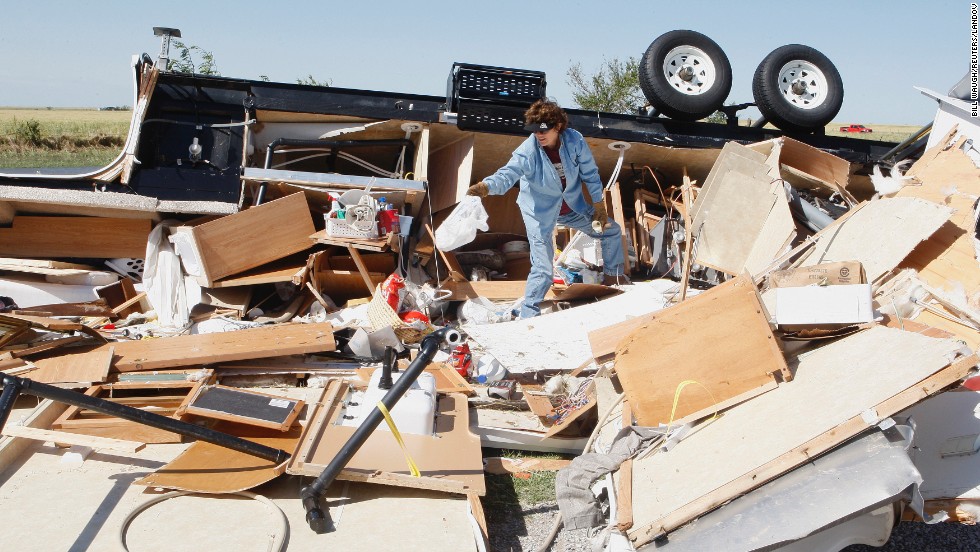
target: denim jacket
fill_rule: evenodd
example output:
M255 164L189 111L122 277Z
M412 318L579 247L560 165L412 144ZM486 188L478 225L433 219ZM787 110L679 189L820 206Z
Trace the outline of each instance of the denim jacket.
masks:
M578 131L568 128L561 133L559 151L566 178L567 186L563 193L559 176L544 150L532 134L515 150L507 164L492 175L483 179L487 183L490 195L503 195L519 180L520 188L517 203L523 213L546 227L553 226L560 209L562 196L572 210L588 217L592 216L594 209L592 204L602 200L602 185L595 160L584 138ZM587 202L583 195L580 181L585 181L592 202Z

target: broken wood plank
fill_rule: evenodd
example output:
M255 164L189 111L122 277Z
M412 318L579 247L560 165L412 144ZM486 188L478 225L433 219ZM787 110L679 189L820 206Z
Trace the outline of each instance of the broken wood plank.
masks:
M76 383L81 382L88 383L105 381L109 371L114 352L114 344L107 344L94 350L81 353L67 354L34 361L38 369L30 373L30 379L43 383Z
M622 230L621 235L622 246L624 254L624 273L629 274L633 271L628 253L629 249L629 240L626 232L627 227L623 209L621 187L619 182L615 182L604 193L604 202L607 208L607 213L609 213Z
M219 279L231 276L307 249L314 245L310 237L315 230L306 197L303 193L296 193L282 198L195 226L173 227L170 233L180 251L197 257L193 263L201 269L192 274L204 287L210 287ZM184 262L186 268L190 263Z
M23 427L44 429L49 428L54 421L65 411L68 405L48 399L44 399L18 424ZM29 440L10 437L0 437L0 474L4 474L9 469L19 465L17 461L33 443ZM13 422L8 419L8 424Z
M151 220L98 217L69 217L15 216L12 228L0 228L0 255L12 257L45 258L145 258L148 237L152 224Z
M841 443L882 420L962 379L978 363L975 355L954 360L962 346L953 340L939 340L899 330L878 327L850 336L800 357L794 381L727 411L725 416L704 423L671 450L634 461L634 527L627 536L639 546L762 484Z
M118 342L114 343L116 359L112 370L119 372L127 372L254 359L304 353L332 351L335 347L332 324L327 323L300 324L296 323L250 328L228 332L192 335L183 335L158 339Z
M628 457L620 466L617 476L618 480L617 485L617 497L616 525L619 530L624 532L628 530L633 526L632 493L633 459ZM632 414L629 401L625 399L622 406L622 427L625 428L632 426Z
M84 446L99 450L107 450L124 453L135 453L145 448L146 444L140 442L92 436L23 426L19 425L8 424L3 427L2 435L7 436L61 444Z
M647 426L666 424L773 381L775 373L786 379L790 378L786 362L767 321L755 286L748 275L743 275L655 314L620 343L616 351L615 369L638 425ZM680 328L698 328L697 332L682 332ZM698 385L686 385L689 380Z

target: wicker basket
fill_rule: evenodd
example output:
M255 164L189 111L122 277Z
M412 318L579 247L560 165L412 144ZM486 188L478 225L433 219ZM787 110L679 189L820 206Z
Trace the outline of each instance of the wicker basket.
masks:
M390 326L398 338L405 343L416 343L435 329L430 324L425 330L419 330L410 326L400 319L396 313L382 296L379 285L376 289L368 307L368 318L374 330L378 330Z

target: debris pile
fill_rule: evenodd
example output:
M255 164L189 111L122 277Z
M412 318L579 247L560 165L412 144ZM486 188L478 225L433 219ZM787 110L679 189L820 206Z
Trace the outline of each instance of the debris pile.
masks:
M5 422L0 453L8 481L33 440L128 456L171 445L134 486L213 494L240 493L288 475L381 485L373 491L308 487L301 493L307 521L316 532L343 531L344 497L367 492L380 501L423 496L467 533L472 518L480 529L474 543L440 542L444 549L484 549L488 536L479 498L487 493L483 474L562 468L557 493L566 529L601 527L609 549L656 547L705 550L738 541L747 550L798 540L844 520L875 512L883 504L909 504L908 517L967 520L980 480L947 487L934 480L976 465L977 439L957 446L935 438L916 453L957 459L929 472L891 443L928 434L907 420L943 400L980 404L970 384L980 340L980 272L977 231L980 173L954 129L900 176L852 177L850 162L789 138L727 144L706 163L703 151L677 149L693 161L679 170L649 167L667 148L640 144L624 158L636 165L606 190L607 210L623 229L633 285L601 286L597 242L559 228L555 283L541 317L514 319L530 264L527 242L510 196L484 199L486 232L457 239L451 252L438 246L463 191L496 161L473 156L484 148L497 158L514 140L435 127L406 130L428 157L414 159L415 178L405 178L405 149L393 178L245 166L240 209L149 209L3 199L0 257L0 345L6 417L20 394L88 397L76 404L48 400ZM840 498L833 509L797 504L780 514L792 519L758 540L743 538L753 527L734 518L769 519L779 508L769 502L830 489ZM482 456L484 447L562 452L576 459L524 463ZM351 142L399 134L405 126L393 120L340 125ZM848 469L879 484L872 493L819 474ZM257 137L275 155L294 155L310 145ZM267 458L247 451L249 443L284 454ZM591 489L602 478L608 517ZM114 176L133 172L132 157L123 157ZM3 499L16 505L17 489L3 489ZM977 436L975 426L950 437ZM597 154L603 171L614 162Z

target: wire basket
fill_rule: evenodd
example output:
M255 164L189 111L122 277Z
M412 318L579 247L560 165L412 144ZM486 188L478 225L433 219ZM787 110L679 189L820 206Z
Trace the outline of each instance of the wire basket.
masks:
M383 297L379 285L376 289L367 309L368 318L374 330L378 330L390 326L398 338L405 343L417 343L426 335L432 332L434 328L428 326L422 330L412 327L400 319L397 314Z

